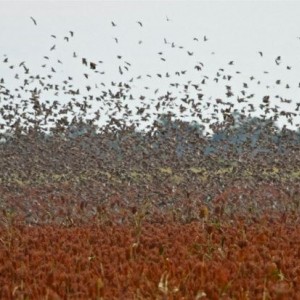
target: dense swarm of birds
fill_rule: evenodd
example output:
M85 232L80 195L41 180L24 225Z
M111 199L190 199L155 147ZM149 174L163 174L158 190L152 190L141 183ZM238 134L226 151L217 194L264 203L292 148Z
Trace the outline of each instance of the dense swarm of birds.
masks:
M168 206L184 197L201 194L208 202L226 187L237 183L254 188L258 182L266 181L288 187L287 182L295 183L300 178L298 173L300 136L299 131L277 126L275 122L284 117L290 125L300 128L295 122L299 116L300 103L279 95L273 97L266 95L259 100L249 88L255 80L257 85L263 84L251 74L248 82L244 82L241 91L236 92L230 84L242 72L233 70L236 61L228 61L228 70L223 67L219 68L214 76L205 75L206 64L202 61L195 62L193 72L198 72L200 79L196 82L186 79L191 70L170 71L153 74L142 74L123 81L91 83L91 77L104 78L106 73L104 60L91 60L74 51L72 59L81 64L83 69L82 78L85 88L75 86L72 74L59 83L54 78L58 68L65 63L55 55L57 35L52 34L54 42L44 57L43 70L47 70L47 75L37 75L30 71L30 64L25 61L14 64L9 56L5 55L0 67L10 69L17 83L13 89L9 88L5 78L0 78L0 134L1 138L0 179L4 195L13 191L19 193L25 187L49 186L49 194L62 195L68 192L81 201L104 203L116 193L122 194L124 203L151 199L160 207ZM169 80L169 91L161 93L160 86L155 87L151 98L143 94L136 96L134 85L150 91L150 86L141 87L141 81L145 79ZM206 98L203 89L210 80L225 87L224 98ZM163 47L180 50L190 59L197 57L195 52L166 38L162 41ZM134 63L118 54L118 76L129 76ZM34 199L20 205L31 220L37 217L29 215ZM193 38L194 43L209 43L211 38L205 35ZM62 39L68 43L77 36L71 29ZM157 52L157 57L163 64L169 59L163 50ZM281 67L285 62L280 55L273 60L276 66ZM283 79L278 79L274 84L291 88ZM135 24L142 30L147 26L138 19ZM121 44L120 36L112 36L116 44ZM113 29L118 29L118 23L114 20L110 22ZM263 52L257 51L258 59L266 57ZM278 102L289 106L290 110L281 108ZM31 17L34 27L40 23ZM293 66L285 65L285 70L290 71ZM183 120L186 116L193 117L192 121ZM173 22L168 17L165 22ZM140 39L137 44L144 43Z

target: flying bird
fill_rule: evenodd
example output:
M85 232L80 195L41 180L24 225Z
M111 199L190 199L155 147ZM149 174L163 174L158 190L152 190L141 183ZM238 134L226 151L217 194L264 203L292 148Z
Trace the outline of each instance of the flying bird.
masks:
M90 68L94 70L96 69L96 63L90 62Z
M36 20L32 17L30 17L34 24L34 25L38 25L37 24Z
M141 21L137 21L138 24L142 27L143 27L143 25Z
M264 96L263 99L263 103L269 103L270 96Z
M119 72L122 76L123 74L123 72L121 67L119 66L118 70L119 68Z
M83 64L87 66L87 59L86 58L82 58L82 64Z

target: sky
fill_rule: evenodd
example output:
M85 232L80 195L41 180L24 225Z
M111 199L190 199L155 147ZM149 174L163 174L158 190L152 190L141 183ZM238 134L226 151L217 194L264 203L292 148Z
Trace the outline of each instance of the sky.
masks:
M270 95L271 106L277 105L283 110L297 113L292 129L300 122L299 114L296 110L296 104L300 102L300 1L121 1L0 1L0 78L5 78L5 85L12 90L23 83L25 68L18 66L23 60L32 75L52 75L51 82L60 84L71 75L74 85L80 87L82 97L90 94L99 95L102 86L113 89L111 82L130 82L135 100L128 103L133 108L142 105L149 105L150 112L154 112L159 96L170 90L180 105L180 98L184 96L183 88L170 87L170 83L189 84L200 84L204 78L206 83L201 85L201 92L205 95L201 104L205 115L210 116L217 97L233 103L241 109L246 103L238 104L236 100L237 96L242 97L241 91L245 89L246 95L255 94L248 102L254 104L258 115L262 112L258 107L264 96ZM61 94L54 96L44 90L40 99L57 99L62 103L69 101L68 96ZM88 67L82 64L82 58L86 58L88 62L96 62L99 73L92 72ZM91 99L92 113L105 104ZM226 100L226 85L231 85L234 96ZM104 111L101 120L109 120L109 111ZM283 104L276 95L292 102ZM222 74L217 83L214 79L218 71ZM195 91L190 87L190 97L196 97ZM279 125L286 124L285 118L280 118ZM195 66L201 64L201 71L195 70ZM147 99L140 101L139 95L144 95ZM87 85L93 88L89 91L85 90ZM185 71L185 74L175 75L180 71ZM121 65L123 75L118 71ZM30 87L37 86L35 81ZM2 63L7 57L8 63ZM231 76L224 79L222 75ZM281 60L275 61L279 55ZM280 84L276 84L276 80L280 80ZM36 26L31 17L37 22ZM52 66L56 72L51 71ZM14 78L19 74L19 79ZM244 88L244 82L248 87Z

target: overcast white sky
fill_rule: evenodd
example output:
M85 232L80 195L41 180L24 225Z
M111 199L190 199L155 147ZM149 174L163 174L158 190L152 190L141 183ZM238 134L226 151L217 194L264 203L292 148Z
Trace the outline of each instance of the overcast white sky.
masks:
M300 1L173 1L75 1L0 1L0 76L11 89L22 84L22 80L15 79L15 74L19 72L22 79L23 68L18 66L24 60L32 75L43 74L53 74L52 82L60 83L69 76L74 77L75 84L82 88L82 95L99 94L100 90L84 91L85 86L105 83L109 88L111 80L127 82L133 77L132 87L136 95L145 95L150 98L154 98L154 90L159 89L158 96L171 89L174 96L182 89L172 89L168 86L172 82L186 83L189 79L194 83L200 83L205 76L209 77L205 85L201 86L205 101L215 104L215 98L221 98L235 103L244 83L248 84L247 95L254 93L255 97L248 101L258 106L264 95L271 95L273 107L276 103L288 111L295 111L296 103L300 101L300 18ZM95 74L81 63L82 57L97 63L97 69L106 74ZM231 81L220 79L217 84L214 79L219 68L224 68L223 74L232 76ZM231 85L235 96L227 100L225 85ZM282 104L274 95L293 100L291 104ZM194 68L200 61L205 65L199 73ZM188 70L184 76L176 76L175 71ZM132 63L129 71L124 71L125 61ZM167 74L171 76L161 79L155 74ZM119 75L118 66L123 66L124 75ZM275 58L281 56L280 65L275 64ZM37 27L32 23L31 16L37 21ZM74 37L70 37L69 29L74 31ZM89 73L89 79L84 78L83 73ZM274 82L278 79L282 80L280 86ZM138 106L140 102L137 99L133 106ZM63 39L66 35L70 38L69 42ZM9 63L2 63L7 56ZM263 51L263 58L259 55L258 51ZM299 112L295 121L299 124ZM111 26L111 21L115 22L116 27ZM74 50L78 57L73 59ZM55 69L56 73L51 72L51 66ZM116 55L121 55L123 59L118 59ZM143 26L138 25L137 21L141 21ZM209 39L204 43L203 36ZM43 58L49 55L50 61ZM141 80L135 78L142 74ZM55 44L55 50L49 50ZM211 107L205 112L212 112ZM234 65L227 64L233 60ZM59 65L58 59L64 63ZM186 51L192 52L191 57ZM56 34L56 39L50 36ZM291 65L291 71L286 67ZM250 81L252 75L256 78ZM11 64L16 67L10 69ZM162 62L161 57L167 60ZM41 68L44 63L47 67ZM60 100L65 101L62 95ZM99 64L100 59L104 64ZM290 88L285 88L288 83Z

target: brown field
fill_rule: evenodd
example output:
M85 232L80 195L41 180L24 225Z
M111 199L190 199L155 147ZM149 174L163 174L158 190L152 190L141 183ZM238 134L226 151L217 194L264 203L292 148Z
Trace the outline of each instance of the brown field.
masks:
M156 136L136 132L129 128L113 133L109 130L98 134L92 131L78 137L54 136L44 136L38 131L12 138L0 146L0 299L230 299L300 299L300 226L299 217L300 207L299 134L291 131L269 132L269 124L257 144L252 146L251 137L239 146L234 142L237 128L225 130L227 140L219 144L190 129L188 123L170 122L174 125L171 129L157 128ZM177 132L176 126L181 126L181 133ZM213 146L214 152L206 153ZM280 145L275 141L280 137Z
M57 214L52 216L52 221L36 223L27 221L21 213L2 210L0 236L0 299L7 299L300 299L300 235L299 212L296 207L295 197L280 196L280 192L272 192L271 197L281 199L290 210L284 213L272 210L259 213L260 207L264 205L263 199L256 195L256 200L260 202L256 209L244 208L237 202L241 195L246 195L246 190L234 188L224 192L213 199L210 206L204 204L200 196L191 195L182 200L180 206L173 205L163 211L148 203L137 206L123 206L120 196L111 197L109 205L97 207L95 214L90 215L89 222L83 222L83 215L89 215L89 206L74 202L71 206L67 197L51 202L59 207ZM270 196L270 187L264 186L259 193L264 197ZM39 195L38 190L31 190L32 195ZM36 205L35 210L46 211L40 206ZM255 191L247 193L253 195Z

